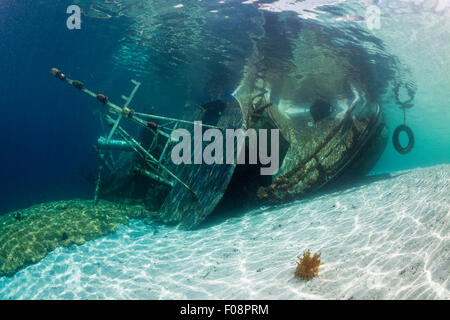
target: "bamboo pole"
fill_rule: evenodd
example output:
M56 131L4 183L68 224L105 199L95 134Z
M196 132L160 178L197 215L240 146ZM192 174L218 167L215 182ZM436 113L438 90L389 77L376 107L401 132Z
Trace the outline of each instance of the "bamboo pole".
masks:
M111 138L115 131L117 131L136 153L145 155L144 160L156 165L181 184L195 196L195 192L185 183L146 150L139 143L119 125L119 123L123 117L134 122L142 126L156 134L161 134L170 140L170 135L157 128L155 131L148 127L148 123L139 117L169 121L174 121L177 123L183 123L197 125L194 122L185 120L149 114L133 112L130 116L130 109L127 108L141 84L135 80L131 80L135 87L129 97L122 96L122 98L126 100L125 107L120 107L106 99L102 102L108 107L108 111L118 115L118 119L114 120L111 116L106 115L106 120L114 126L107 138L107 142ZM83 86L85 85L80 82L70 79L59 70L53 67L50 72L57 78L64 81L90 96L98 100L98 95ZM202 124L202 126L211 128L222 129L216 126ZM95 200L96 200L99 186L100 173L96 190Z
M156 115L136 112L135 111L132 117L124 117L137 123L146 128L150 130L147 126L147 122L144 120L139 118L139 116L144 118L160 120L169 121L174 121L188 124L195 125L195 123L191 121ZM130 80L136 85L135 87L130 95L127 99L127 101L124 107L121 107L107 100L104 104L111 110L109 111L119 115L123 115L128 107L131 101L141 84L134 80ZM97 99L97 95L95 93L84 87L78 89L91 97ZM70 79L64 75L63 80L71 85L75 87L74 84L74 80ZM224 129L213 125L202 124L203 127L219 129ZM168 138L170 137L168 134L160 130L157 131ZM53 68L59 72L61 72L58 69Z
M168 174L177 181L181 184L193 194L195 195L195 193L190 187L174 174L166 167L162 164L155 158L146 150L125 130L120 126L117 127L118 131L127 142L133 147L139 150L148 158L144 158L145 160L150 162L156 165L161 168ZM109 121L113 120L109 115L107 120Z
M147 114L143 113L135 112L136 115L146 118L153 119L171 121L175 121L180 123L184 123L194 125L196 125L196 123L191 121L173 118L163 116L159 116L151 114ZM223 129L223 128L211 125L203 124L202 122L201 126L203 127L219 129Z

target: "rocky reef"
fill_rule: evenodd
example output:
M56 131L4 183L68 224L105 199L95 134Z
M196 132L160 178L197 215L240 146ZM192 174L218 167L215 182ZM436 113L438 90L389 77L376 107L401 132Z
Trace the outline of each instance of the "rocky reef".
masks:
M39 204L28 208L0 216L0 276L11 276L21 269L42 259L50 252L61 246L68 247L75 244L80 245L90 240L115 232L118 226L128 224L130 219L142 219L149 218L154 214L140 205L128 205L118 204L102 200L95 205L93 201L85 200L71 200Z

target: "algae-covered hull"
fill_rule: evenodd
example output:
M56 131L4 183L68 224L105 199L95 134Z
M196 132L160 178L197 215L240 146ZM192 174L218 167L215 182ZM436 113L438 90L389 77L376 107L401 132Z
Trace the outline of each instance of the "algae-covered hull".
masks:
M357 89L353 83L348 83L351 93L343 93L340 99L336 99L331 103L322 99L320 94L309 100L302 96L287 101L286 96L278 96L272 92L273 84L265 79L264 72L256 70L249 71L235 94L245 115L247 126L258 129L267 128L276 128L280 130L281 137L280 143L284 152L279 172L273 177L272 182L269 186L259 188L258 197L269 202L278 203L292 200L312 190L316 190L334 179L352 163L357 162L367 148L379 138L373 135L380 135L384 125L381 107L375 103L369 103L366 99L363 91ZM319 102L334 110L329 115L321 119L314 119L313 106ZM383 149L373 150L371 157L378 157ZM291 115L300 112L299 116Z

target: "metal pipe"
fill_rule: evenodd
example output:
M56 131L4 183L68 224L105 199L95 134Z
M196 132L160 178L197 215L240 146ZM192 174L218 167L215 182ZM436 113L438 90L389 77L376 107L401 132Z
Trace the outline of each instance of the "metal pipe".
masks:
M97 141L97 146L99 149L114 150L129 151L133 151L133 150L126 141L120 140L111 140L110 138L109 142L106 138L103 137L99 137Z

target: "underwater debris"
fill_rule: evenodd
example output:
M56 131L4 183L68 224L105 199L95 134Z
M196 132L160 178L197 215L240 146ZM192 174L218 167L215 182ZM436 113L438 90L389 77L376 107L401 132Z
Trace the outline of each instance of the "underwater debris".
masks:
M303 253L303 257L298 256L299 261L297 263L297 267L294 275L304 280L310 280L317 276L319 271L318 267L324 263L320 259L321 253L316 253L311 257L310 249L309 249Z

